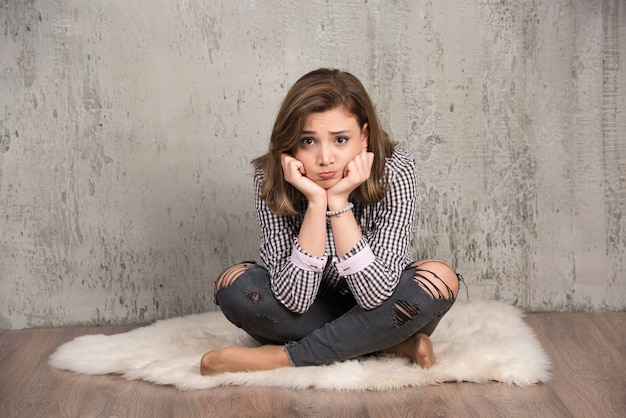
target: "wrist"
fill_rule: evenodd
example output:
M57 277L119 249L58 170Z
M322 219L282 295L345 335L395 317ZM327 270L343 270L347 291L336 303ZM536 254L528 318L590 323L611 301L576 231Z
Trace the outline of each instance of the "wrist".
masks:
M308 201L307 210L311 210L317 212L325 212L327 208L327 201L324 197L319 199L309 199Z
M348 203L347 206L337 210L332 210L326 211L326 215L327 217L331 217L338 216L344 213L348 212L352 210L354 206L353 203Z
M328 208L329 211L333 211L342 209L348 206L349 202L347 196L345 197L333 197L329 196L327 204Z

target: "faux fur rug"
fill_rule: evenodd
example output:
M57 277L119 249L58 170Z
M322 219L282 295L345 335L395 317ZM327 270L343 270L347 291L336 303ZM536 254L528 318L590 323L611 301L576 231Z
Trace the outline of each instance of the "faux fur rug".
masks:
M128 380L140 379L162 385L171 385L184 390L209 388L226 385L248 385L282 387L295 389L312 388L327 390L390 390L405 387L416 387L452 381L486 382L495 381L524 386L549 380L550 362L531 329L522 319L523 313L518 309L500 302L488 301L466 302L458 301L445 316L432 336L437 362L436 366L426 370L400 357L386 356L361 358L325 366L295 368L289 367L270 371L231 373L213 376L202 376L199 372L199 360L206 351L229 345L254 346L259 345L243 332L228 322L220 312L212 312L158 321L151 325L115 335L90 335L79 337L61 346L50 356L49 365L85 374L121 374Z

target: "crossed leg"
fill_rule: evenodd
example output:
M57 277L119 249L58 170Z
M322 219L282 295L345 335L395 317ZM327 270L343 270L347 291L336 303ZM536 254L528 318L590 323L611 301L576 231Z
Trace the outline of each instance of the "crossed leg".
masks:
M210 351L204 354L200 363L200 371L202 375L208 375L229 372L271 370L277 368L290 366L290 362L283 345L265 345L258 347L245 347L231 346L216 350ZM247 270L256 264L244 262L233 266L222 273L216 282L215 289L215 294L220 289L231 284Z
M412 264L416 269L414 280L426 291L434 298L441 298L456 299L459 284L457 275L451 268L444 263L433 260L423 260ZM436 359L432 342L428 334L419 332L406 340L394 346L381 351L384 353L397 354L407 357L419 365L424 368L430 368L436 363ZM401 305L396 305L396 309L406 318L410 318L415 314L406 307Z
M201 359L200 370L202 375L208 375L226 372L271 370L276 368L291 366L290 361L283 345L265 345L253 348L231 346L208 352ZM414 280L427 292L434 298L442 298L455 299L458 292L458 278L455 272L444 263L433 260L424 260L412 264L416 269ZM381 352L387 353L398 354L406 357L424 368L431 368L436 362L432 341L427 333L418 333L400 343ZM248 263L240 263L226 270L218 279L216 283L216 291L223 287L231 284L249 268L255 265ZM397 312L405 318L409 319L415 314L407 306L396 305Z

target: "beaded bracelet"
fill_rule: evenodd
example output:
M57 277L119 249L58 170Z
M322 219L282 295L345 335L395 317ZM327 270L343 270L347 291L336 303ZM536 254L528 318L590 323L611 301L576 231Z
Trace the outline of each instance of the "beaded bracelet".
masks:
M326 212L326 216L330 217L339 215L349 211L353 209L354 206L353 203L349 203L347 207L338 210L328 211Z

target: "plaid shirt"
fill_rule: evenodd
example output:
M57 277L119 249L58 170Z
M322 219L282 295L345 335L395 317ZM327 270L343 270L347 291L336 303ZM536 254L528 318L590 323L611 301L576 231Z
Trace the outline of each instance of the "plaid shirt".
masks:
M330 221L327 222L326 253L320 258L309 255L300 246L297 239L307 206L305 198L296 204L299 214L295 216L278 216L268 209L264 201L258 197L263 174L261 170L255 170L255 206L261 234L260 247L260 257L270 273L272 291L281 303L295 313L305 313L318 295L334 291L344 294L351 292L359 305L365 309L375 308L387 299L393 292L398 283L401 272L410 262L409 249L414 229L417 192L414 160L406 152L396 147L391 157L386 160L385 171L389 189L382 201L374 204L354 204L353 212L363 235L360 241L343 257L337 259Z

